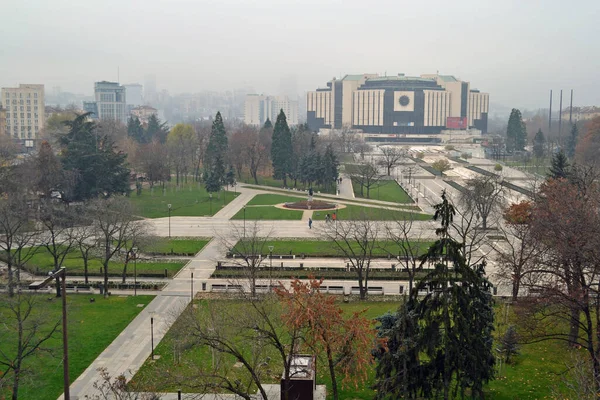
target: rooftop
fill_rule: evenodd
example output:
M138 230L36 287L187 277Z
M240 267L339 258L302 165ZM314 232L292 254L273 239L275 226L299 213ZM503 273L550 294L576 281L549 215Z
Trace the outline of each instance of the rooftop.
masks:
M439 77L442 81L447 82L458 82L458 81L454 76L450 75L439 75Z

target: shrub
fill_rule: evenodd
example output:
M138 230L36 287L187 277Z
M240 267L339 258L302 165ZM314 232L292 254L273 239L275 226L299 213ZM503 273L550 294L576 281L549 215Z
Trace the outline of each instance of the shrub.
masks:
M503 168L501 164L497 164L494 166L494 170L497 171L502 171Z

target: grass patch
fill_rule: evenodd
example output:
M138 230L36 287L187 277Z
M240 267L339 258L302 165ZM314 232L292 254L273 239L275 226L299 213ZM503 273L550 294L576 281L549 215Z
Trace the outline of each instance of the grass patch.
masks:
M172 276L182 268L186 262L159 262L137 261L136 269L138 276L146 274L155 274L164 273L165 268L168 272L168 276ZM34 255L26 264L26 269L34 273L46 275L48 271L53 270L53 259L51 255L45 247L39 247ZM73 250L66 257L62 265L67 268L67 274L83 275L84 267L79 251ZM101 275L101 258L93 257L88 262L88 268L90 276L96 276ZM122 274L124 263L116 259L109 262L109 275L118 275ZM127 268L127 276L134 276L134 267L133 262L130 262Z
M395 220L407 220L411 219L416 220L429 220L433 217L431 215L394 209L369 207L354 205L346 205L346 207L337 211L338 220L352 220L366 218L372 220L388 221ZM333 212L329 211L315 211L313 214L313 220L325 220L325 215Z
M302 220L303 211L282 209L271 206L251 206L245 208L245 212L243 208L230 219L235 220L240 220L244 219L249 220Z
M375 186L370 189L369 198L372 200L377 200L400 203L406 203L410 204L414 203L413 199L406 193L395 180L382 180ZM364 188L364 197L361 193L361 185L356 179L352 179L354 193L357 198L366 198L366 188Z
M143 309L136 304L142 304L146 305L152 300L154 296L118 297L111 297L107 299L98 296L93 304L89 302L89 295L68 294L67 298L68 306L69 364L70 382L73 382ZM30 400L55 400L62 393L63 385L62 348L62 336L59 331L55 336L46 343L46 347L53 349L54 356L46 352L39 352L30 358L26 359L24 367L32 373L26 375L20 387L19 399ZM42 312L46 315L48 323L60 320L62 309L61 299L46 300L47 295L38 295L38 306L35 312ZM12 353L13 348L10 335L0 340L0 349ZM2 293L0 297L0 313L5 314L1 316L3 323L11 320L6 312ZM0 392L0 398L10 398L8 391Z
M171 216L212 216L232 200L239 195L238 193L223 191L218 194L213 194L212 200L202 184L194 183L182 184L178 190L173 183L167 185L164 192L161 187L155 186L153 190L149 188L144 188L141 195L131 194L130 199L131 203L135 206L141 216L148 218L155 218L168 217L169 213L168 208L168 204L172 205L171 212Z
M277 180L270 177L258 176L258 185L266 186L283 189L284 187L283 180ZM319 191L323 193L335 194L336 189L335 185L330 185L331 187L327 188L323 185L315 185L311 186L316 194ZM294 188L304 191L309 189L309 187L299 181L294 185L294 181L288 178L287 183L287 187L290 188L294 187ZM250 184L255 184L254 179L249 178L245 180L245 183Z
M329 241L319 240L275 240L271 241L266 241L265 250L270 246L274 247L273 256L291 254L300 255L304 255L316 257L335 257L342 256L341 252ZM378 241L374 250L374 257L387 257L389 253L395 255L403 253L396 243L389 241ZM423 253L429 248L431 242L427 241L421 242L414 242L415 245L419 244L420 252Z
M497 376L486 388L486 398L497 400L527 400L555 398L552 392L553 387L560 386L561 373L564 372L564 361L574 354L583 354L584 350L572 350L557 342L545 342L536 344L522 345L521 352L514 364L502 367ZM173 356L174 340L180 328L177 321L154 351L162 357L152 363L146 362L135 377L136 381L152 380L158 386L154 389L172 393L179 388L170 383L157 381L156 377L160 377L165 369L169 369L173 374L193 377L194 370L203 365L211 365L211 352L206 348L191 347L182 350L180 362L174 363ZM399 302L368 301L362 302L339 303L346 316L355 311L367 310L364 315L368 318L373 319L388 312L396 312ZM366 382L357 388L350 386L340 390L340 399L359 399L370 400L375 397L375 392L370 388L375 379L375 364L369 370ZM276 355L272 355L268 368L273 371L273 377L265 379L265 383L276 383L283 369L275 362L279 360ZM331 395L331 386L326 368L317 368L317 384L326 384ZM223 307L239 308L243 313L243 306L239 301L229 300L215 300ZM503 305L496 305L495 310L498 320L503 314ZM496 336L505 331L502 324L496 321ZM205 300L198 302L199 309L204 309L209 303ZM248 342L248 349L255 343Z
M202 250L210 240L209 238L193 239L187 238L175 237L170 239L166 238L159 238L148 246L141 246L140 251L147 253L170 254L195 254Z
M306 200L307 196L302 195L298 196L288 196L276 194L258 194L251 199L247 204L248 206L257 205L274 205L283 203L288 202L295 202L301 200Z

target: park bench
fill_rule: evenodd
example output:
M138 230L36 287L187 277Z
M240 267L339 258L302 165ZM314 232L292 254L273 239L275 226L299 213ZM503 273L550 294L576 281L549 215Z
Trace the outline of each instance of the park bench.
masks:
M91 286L92 285L86 284L66 284L66 290L70 291L79 292L90 292L92 291Z
M225 284L212 284L211 286L211 290L214 291L226 291L227 289L227 285Z

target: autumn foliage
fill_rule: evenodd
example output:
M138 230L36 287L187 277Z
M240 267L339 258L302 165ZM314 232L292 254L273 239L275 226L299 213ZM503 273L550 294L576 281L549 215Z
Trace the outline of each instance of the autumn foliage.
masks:
M371 321L364 316L365 310L355 312L347 318L333 296L325 294L320 291L322 281L311 277L308 282L293 279L290 289L282 287L276 291L283 304L283 321L290 328L305 330L306 344L318 352L322 352L327 361L327 366L331 375L333 396L337 400L337 376L342 375L342 385L352 384L356 387L366 381L368 368L373 361L371 351L376 331L371 326Z
M532 203L529 201L522 201L519 203L515 203L510 205L505 211L503 216L505 221L509 224L514 225L520 225L529 224L531 220L532 212Z
M576 158L578 163L591 165L592 164L596 164L600 159L600 117L597 117L586 123L584 136L579 141L576 148Z

